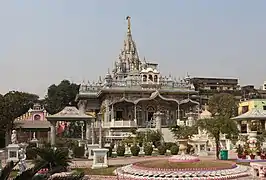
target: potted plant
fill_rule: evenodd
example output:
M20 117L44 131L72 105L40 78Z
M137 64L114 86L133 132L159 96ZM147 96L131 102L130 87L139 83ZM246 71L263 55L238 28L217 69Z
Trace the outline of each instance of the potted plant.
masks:
M264 149L266 148L262 149L260 156L261 159L266 159L266 149Z
M250 160L251 158L252 160L255 159L257 151L257 149L255 148L250 148L249 151Z
M239 144L236 150L237 155L239 159L242 159L243 157L244 151L243 147Z
M191 126L181 126L175 125L177 126L170 127L170 130L173 134L175 139L178 141L179 145L179 149L181 153L182 154L186 154L187 147L188 141L194 134L197 134L197 128L195 126L189 127Z

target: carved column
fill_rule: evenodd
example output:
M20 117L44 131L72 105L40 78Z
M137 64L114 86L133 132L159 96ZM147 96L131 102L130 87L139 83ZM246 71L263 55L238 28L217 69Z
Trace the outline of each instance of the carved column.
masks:
M114 107L112 103L111 114L111 124L114 124L114 120L115 122L114 117Z
M177 116L177 124L179 124L180 120L180 105L178 103Z
M89 140L91 135L90 134L90 129L91 127L90 126L91 120L87 120L86 122L85 120L86 126L86 140Z
M251 121L249 119L247 122L247 132L248 134L251 130L251 126L250 128L251 124Z
M104 120L105 122L109 122L110 121L109 118L110 117L109 114L110 110L109 109L109 101L107 98L105 101L105 111Z
M51 143L51 146L54 146L55 145L56 131L56 121L50 121L50 126L51 124L50 128L50 132L51 130L50 134L51 138L50 136Z
M137 108L135 103L134 105L134 120L136 127L137 125Z
M241 121L238 121L237 124L238 131L241 133Z
M101 150L102 146L102 123L101 125L102 117L102 113L98 113L98 117L99 131L99 147Z
M95 144L95 139L94 126L95 119L94 118L91 122L91 131L92 137L91 135L92 139L92 144Z

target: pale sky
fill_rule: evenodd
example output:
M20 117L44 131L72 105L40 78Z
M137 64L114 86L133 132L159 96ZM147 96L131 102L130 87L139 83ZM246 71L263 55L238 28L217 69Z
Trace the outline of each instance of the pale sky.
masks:
M259 87L266 78L266 19L266 0L260 0L157 0L50 0L14 0L12 1L0 1L0 75L1 81L0 92L5 93L10 90L17 90L35 93L43 97L49 85L58 83L65 78L80 84L81 80L97 80L100 75L104 76L108 68L112 68L114 62L117 58L123 42L127 28L125 18L128 15L132 17L132 33L141 58L145 56L147 61L151 61L159 63L161 74L166 75L172 74L177 77L184 77L188 71L192 76L217 77L233 77L240 78L240 85L253 84Z

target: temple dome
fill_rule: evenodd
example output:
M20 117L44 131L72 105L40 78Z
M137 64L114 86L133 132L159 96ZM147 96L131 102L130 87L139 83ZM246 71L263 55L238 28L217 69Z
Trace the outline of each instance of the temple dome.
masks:
M207 109L205 104L205 108L200 115L200 119L207 119L211 118L212 115Z

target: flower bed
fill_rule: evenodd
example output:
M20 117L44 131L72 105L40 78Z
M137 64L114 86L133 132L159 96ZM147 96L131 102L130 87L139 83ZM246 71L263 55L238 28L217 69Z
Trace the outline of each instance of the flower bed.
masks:
M131 165L136 169L140 169L152 171L207 171L205 170L210 171L227 169L231 169L236 167L236 163L228 161L200 161L191 163L183 162L168 162L168 160L166 159L161 159L159 160L152 160L134 163Z

